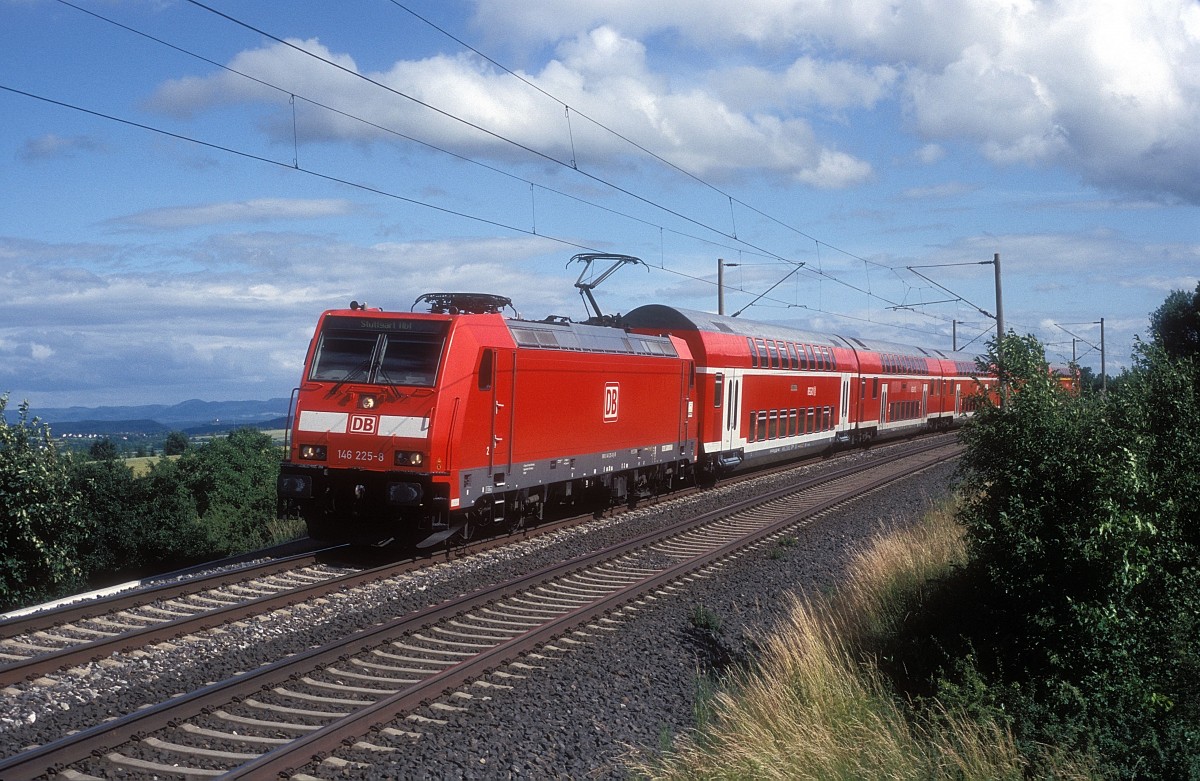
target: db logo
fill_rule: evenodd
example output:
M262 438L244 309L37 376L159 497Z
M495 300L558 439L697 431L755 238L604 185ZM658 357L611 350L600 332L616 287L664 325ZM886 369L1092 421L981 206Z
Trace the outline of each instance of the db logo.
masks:
M378 416L360 415L352 415L349 420L349 433L366 434L373 434L377 432Z
M604 405L603 418L605 422L616 421L618 417L619 399L619 385L616 383L609 383L605 385L604 394Z

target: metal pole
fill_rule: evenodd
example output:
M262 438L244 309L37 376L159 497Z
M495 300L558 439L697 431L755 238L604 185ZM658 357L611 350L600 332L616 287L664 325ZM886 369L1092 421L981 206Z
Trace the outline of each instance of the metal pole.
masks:
M957 320L952 320L952 350L956 352L958 351L957 344Z
M724 260L718 257L718 276L717 280L718 292L718 315L724 315L724 285L723 281L724 271Z
M1000 253L994 253L994 262L996 306L997 334L998 342L1003 339L1004 333L1004 320L1002 299L1001 270Z
M1101 364L1102 386L1102 392L1106 393L1107 387L1106 364L1104 318L1100 318L1101 342Z

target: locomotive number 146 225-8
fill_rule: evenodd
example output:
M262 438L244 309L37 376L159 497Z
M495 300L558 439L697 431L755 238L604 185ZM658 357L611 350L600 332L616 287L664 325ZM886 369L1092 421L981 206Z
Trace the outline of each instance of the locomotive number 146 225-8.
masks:
M374 463L374 462L383 463L385 459L383 452L379 452L359 450L338 450L337 454L340 461L350 461Z

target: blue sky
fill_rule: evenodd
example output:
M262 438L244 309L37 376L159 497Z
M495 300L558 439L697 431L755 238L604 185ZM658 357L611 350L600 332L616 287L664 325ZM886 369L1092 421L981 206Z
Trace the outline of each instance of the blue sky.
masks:
M647 267L624 267L595 291L605 312L622 312L652 302L716 311L717 258L726 259L726 312L818 330L949 348L952 329L975 350L995 331L992 257L1001 254L1005 324L1044 341L1053 360L1070 359L1074 333L1082 363L1099 370L1100 319L1104 317L1108 372L1117 374L1168 292L1200 282L1200 4L1196 0L908 1L726 0L490 0L318 3L0 0L0 173L5 195L0 217L0 392L38 408L266 398L289 395L318 313L354 300L405 312L424 291L464 290L508 295L524 318L588 314L573 285L583 268L567 261L582 250L636 254Z

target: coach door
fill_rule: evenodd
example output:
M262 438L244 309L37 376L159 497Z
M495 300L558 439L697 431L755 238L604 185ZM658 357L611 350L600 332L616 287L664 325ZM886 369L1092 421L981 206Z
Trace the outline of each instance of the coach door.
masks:
M849 428L850 391L851 385L851 375L842 373L840 414L838 428L839 433L845 433Z
M724 408L721 414L721 434L720 451L724 452L737 449L743 445L739 440L738 429L740 419L741 391L742 378L738 372L731 372L724 376ZM718 383L723 375L718 374Z
M888 411L888 391L890 383L885 380L881 383L880 404L879 418L880 424L881 430L886 423L890 423L887 413Z

